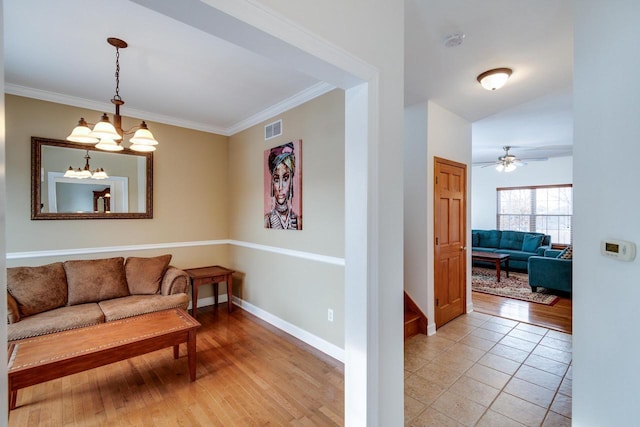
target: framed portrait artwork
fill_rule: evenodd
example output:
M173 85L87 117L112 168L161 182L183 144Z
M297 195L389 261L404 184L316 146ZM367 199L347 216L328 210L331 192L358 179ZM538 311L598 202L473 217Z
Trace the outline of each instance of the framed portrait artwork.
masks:
M272 229L293 230L302 230L302 140L298 140L265 150L264 155L264 227Z

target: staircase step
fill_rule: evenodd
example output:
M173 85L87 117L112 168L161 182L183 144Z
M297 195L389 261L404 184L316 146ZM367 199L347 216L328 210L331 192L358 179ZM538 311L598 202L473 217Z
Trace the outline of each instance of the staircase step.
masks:
M413 336L419 334L426 334L427 326L427 318L418 307L405 290L404 295L404 341Z
M421 319L420 314L413 312L405 312L404 317L404 339L406 340L411 337L420 333L421 333L420 323Z

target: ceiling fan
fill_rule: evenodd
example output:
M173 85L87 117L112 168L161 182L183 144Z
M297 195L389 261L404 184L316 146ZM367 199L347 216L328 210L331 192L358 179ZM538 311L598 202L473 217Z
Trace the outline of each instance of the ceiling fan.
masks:
M545 157L543 158L518 158L514 155L509 153L509 150L513 147L509 146L504 146L503 148L505 151L505 155L498 157L498 161L476 163L476 165L482 165L482 167L486 167L495 165L497 172L510 172L516 169L517 166L521 166L526 165L526 161L544 161L549 159Z

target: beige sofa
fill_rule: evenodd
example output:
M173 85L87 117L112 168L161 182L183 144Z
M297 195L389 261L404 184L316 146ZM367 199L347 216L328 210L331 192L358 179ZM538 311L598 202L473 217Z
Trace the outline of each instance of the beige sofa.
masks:
M125 262L123 257L88 260L73 260L34 267L15 267L7 269L8 340L10 341L106 322L151 312L178 307L186 309L189 303L190 280L185 272L169 265L171 254L151 258L129 257Z

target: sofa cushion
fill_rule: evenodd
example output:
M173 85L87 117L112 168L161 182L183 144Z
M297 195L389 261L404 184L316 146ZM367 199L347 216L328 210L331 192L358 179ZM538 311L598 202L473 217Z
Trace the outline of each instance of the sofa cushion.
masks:
M480 242L479 234L476 232L472 232L472 247L478 247Z
M522 246L521 250L528 252L536 252L537 248L541 245L542 241L543 241L544 235L536 234L530 234L528 233L524 235Z
M102 323L104 322L104 316L97 303L91 303L57 308L31 316L23 318L18 322L7 326L7 339L10 341L52 333Z
M520 250L506 249L499 249L496 253L506 254L510 255L510 261L527 261L530 257L535 255L535 253L529 252L524 252Z
M173 255L169 254L150 258L128 257L125 263L125 271L129 292L132 295L156 294L158 292L162 278Z
M68 305L73 305L91 302L98 302L107 299L120 297L129 295L124 269L124 257L115 257L117 258L86 260L79 260L65 261L63 264L67 277L68 289Z
M568 245L559 255L558 258L563 259L572 259L572 245Z
M500 241L500 230L482 230L477 232L479 237L479 244L478 246L494 248L498 248Z
M504 249L522 250L523 241L525 233L516 231L511 231L507 230L501 232L500 243L499 248Z
M67 305L67 284L64 267L60 261L56 263L34 267L19 267L7 268L7 290L13 296L17 303L19 310L21 316L29 316Z
M106 322L157 311L174 308L180 308L187 309L189 302L189 295L182 293L164 296L160 295L133 295L125 297L107 300L99 302L100 307L105 316Z

